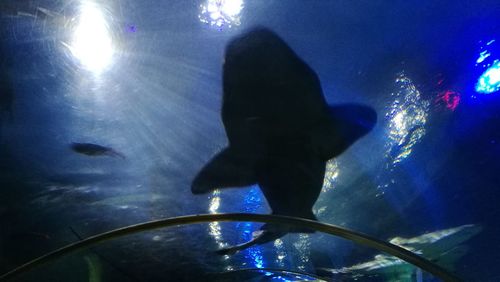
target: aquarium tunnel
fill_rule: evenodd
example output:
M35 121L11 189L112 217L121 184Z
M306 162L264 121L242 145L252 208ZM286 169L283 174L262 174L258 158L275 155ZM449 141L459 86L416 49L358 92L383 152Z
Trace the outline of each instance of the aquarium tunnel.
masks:
M407 281L500 281L500 226L500 163L500 7L496 0L463 1L193 0L0 0L0 281Z

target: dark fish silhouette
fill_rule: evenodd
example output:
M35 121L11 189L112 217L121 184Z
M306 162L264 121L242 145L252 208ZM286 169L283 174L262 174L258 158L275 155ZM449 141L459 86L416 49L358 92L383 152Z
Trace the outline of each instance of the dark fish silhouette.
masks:
M4 143L4 126L8 123L13 121L14 117L13 113L14 95L14 90L11 79L10 73L10 69L12 65L10 58L4 51L2 39L4 33L0 29L0 147L3 147Z
M5 116L9 117L9 119L13 119L12 107L14 99L14 94L10 80L7 73L6 66L1 65L0 61L0 120L2 120L2 117Z
M311 233L314 231L305 229L304 230L292 229L288 228L285 226L280 226L265 224L259 230L252 233L253 238L247 242L226 248L221 249L216 251L217 254L222 255L231 255L255 245L263 244L269 242L273 241L291 232L296 232Z
M82 154L90 156L104 156L119 157L125 159L125 156L122 154L109 147L107 147L91 143L72 143L71 145L71 149L76 152Z
M192 184L192 193L197 194L205 193L217 188L241 187L258 184L267 200L273 214L284 215L316 220L312 210L322 188L327 161L345 151L351 144L371 130L376 122L376 114L374 110L365 106L351 104L329 107L325 100L319 80L315 72L295 54L293 50L275 33L265 28L256 28L230 41L226 50L223 72L223 92L222 119L229 142L229 146L216 155L197 175ZM251 246L272 241L290 232L314 232L309 230L264 224L261 228L262 233L247 243L226 249L218 250L219 254L230 254Z
M13 113L14 91L11 78L10 71L12 67L12 63L10 58L3 48L2 38L0 38L0 126L3 121L7 118L12 121L13 117ZM4 35L0 30L0 36Z

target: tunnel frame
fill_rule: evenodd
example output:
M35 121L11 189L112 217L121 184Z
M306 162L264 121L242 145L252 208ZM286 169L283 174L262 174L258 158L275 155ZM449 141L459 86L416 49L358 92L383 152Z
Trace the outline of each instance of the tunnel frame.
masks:
M202 214L173 217L139 223L116 229L95 235L74 243L69 244L46 254L30 261L0 276L0 281L6 281L24 273L40 265L57 259L68 254L81 250L95 244L132 234L161 228L184 225L215 222L256 222L278 224L311 229L346 239L360 245L367 246L389 254L399 258L427 272L444 281L461 281L461 279L443 268L414 253L396 245L369 236L365 234L334 225L311 220L287 216L243 213L223 213L219 214Z

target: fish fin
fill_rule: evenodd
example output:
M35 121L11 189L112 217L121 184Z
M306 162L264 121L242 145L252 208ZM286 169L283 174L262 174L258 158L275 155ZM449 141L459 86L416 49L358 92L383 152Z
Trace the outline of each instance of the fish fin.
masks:
M216 254L219 255L233 255L239 252L240 251L238 247L239 246L233 246L231 247L223 248L215 251Z
M109 156L114 157L120 158L124 160L126 159L125 155L119 152L114 150L110 150L108 154Z
M371 108L366 106L355 104L343 104L345 105L331 106L328 107L328 116L311 129L310 134L312 150L324 160L330 159L339 155L360 138L369 132L375 126L377 119L377 113Z
M192 194L203 194L215 189L233 187L242 187L252 185L256 183L256 178L254 170L254 161L250 158L242 157L237 154L230 148L226 148L215 156L209 163L205 165L201 171L197 175L193 181L191 188Z
M287 234L289 230L286 226L282 226L265 224L260 229L253 232L252 235L252 239L246 242L240 244L217 250L215 253L221 255L231 255L235 254L240 251L247 249L254 246L261 245L271 242L273 242Z

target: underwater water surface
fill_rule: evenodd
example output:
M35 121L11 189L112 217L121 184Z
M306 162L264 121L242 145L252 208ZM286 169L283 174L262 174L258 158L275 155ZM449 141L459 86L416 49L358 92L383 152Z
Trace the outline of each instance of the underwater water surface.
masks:
M224 89L223 70L226 47L230 41L258 25L274 31L317 74L325 100L330 105L354 103L372 107L378 115L376 127L338 156L328 161L320 194L312 209L318 221L345 227L403 247L452 272L465 281L499 281L499 238L500 78L498 72L500 56L500 6L494 0L468 1L308 1L290 0L86 1L4 0L0 2L0 275L38 256L90 236L132 224L181 215L231 213L271 213L270 203L257 184L235 189L219 189L197 196L190 191L193 179L215 154L229 145L221 115ZM38 267L20 276L19 281L312 281L320 279L342 281L437 281L430 275L390 255L321 233L291 233L266 244L254 246L233 255L218 256L214 251L250 240L263 224L254 222L212 222L147 231L111 240Z

